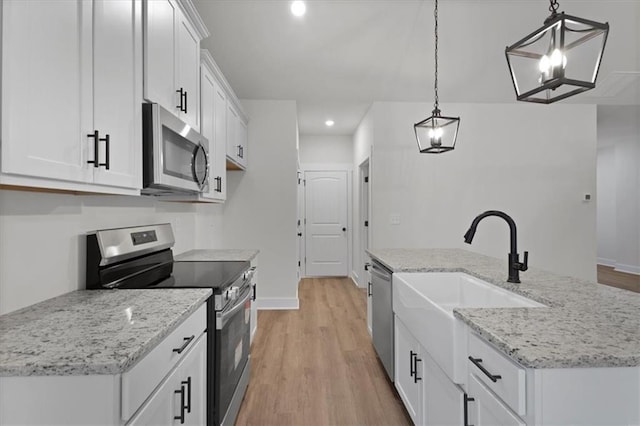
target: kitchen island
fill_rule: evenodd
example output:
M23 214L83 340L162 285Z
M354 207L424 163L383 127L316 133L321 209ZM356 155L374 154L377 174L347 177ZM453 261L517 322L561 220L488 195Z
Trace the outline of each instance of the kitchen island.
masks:
M507 282L507 256L502 260L458 249L370 249L369 256L392 271L395 375L395 385L414 423L427 425L458 424L491 425L640 424L640 294L532 268L522 273L518 284ZM406 282L412 276L412 283L428 278L441 289L443 282L456 283L437 273L462 273L544 305L540 307L472 307L431 308L430 302L418 293L409 294ZM434 326L448 315L451 319L452 329ZM452 287L453 294L462 289Z
M394 272L463 272L548 306L548 308L511 308L455 309L453 314L511 358L526 367L538 368L591 367L640 367L640 294L532 268L521 274L521 284L507 283L506 254L503 260L459 249L373 249L368 251L369 255L382 263Z

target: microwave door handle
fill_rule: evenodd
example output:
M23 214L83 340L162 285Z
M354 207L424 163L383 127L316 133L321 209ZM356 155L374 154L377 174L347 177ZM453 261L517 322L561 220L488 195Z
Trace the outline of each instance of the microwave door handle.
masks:
M203 190L205 186L208 179L209 171L209 159L206 151L201 143L199 143L196 148L193 154L192 167L192 172L194 180L197 184L200 190ZM196 160L198 155L200 151L204 157L205 167L205 171L201 180L199 177L197 171L197 164Z

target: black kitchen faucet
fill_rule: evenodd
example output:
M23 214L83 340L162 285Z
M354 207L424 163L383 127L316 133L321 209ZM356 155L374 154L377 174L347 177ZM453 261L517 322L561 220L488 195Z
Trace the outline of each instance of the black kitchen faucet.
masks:
M519 262L519 255L517 252L517 232L516 225L512 218L504 212L495 210L488 210L474 218L470 227L464 236L464 241L469 244L472 242L479 222L486 217L491 216L497 216L502 218L508 223L510 230L510 252L508 256L508 282L516 283L520 283L519 275L519 271L526 271L528 268L528 252L524 251L524 262Z

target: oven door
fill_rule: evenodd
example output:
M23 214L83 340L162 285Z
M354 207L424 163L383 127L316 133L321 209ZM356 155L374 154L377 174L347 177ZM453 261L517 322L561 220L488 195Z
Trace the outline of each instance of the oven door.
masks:
M144 125L143 138L144 144L143 185L146 189L142 192L157 194L164 192L202 192L208 190L209 171L208 140L158 104L143 104L143 115Z
M250 312L252 291L250 286L244 287L240 296L231 306L216 314L216 365L219 369L216 379L216 389L219 393L219 407L217 411L218 421L222 421L229 407L235 390L249 358L250 344Z

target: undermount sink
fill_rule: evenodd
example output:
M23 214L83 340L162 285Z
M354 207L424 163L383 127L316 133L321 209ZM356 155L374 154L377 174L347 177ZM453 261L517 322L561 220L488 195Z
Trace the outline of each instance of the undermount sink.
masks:
M408 328L432 357L455 383L463 383L465 373L466 333L464 323L453 316L454 308L473 308L542 307L546 306L466 274L457 272L444 273L393 273L393 311Z

